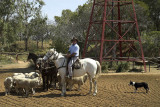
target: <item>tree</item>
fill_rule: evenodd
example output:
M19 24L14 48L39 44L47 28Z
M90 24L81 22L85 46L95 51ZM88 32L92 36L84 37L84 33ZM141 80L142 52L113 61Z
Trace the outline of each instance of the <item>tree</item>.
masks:
M150 31L152 32L145 33L142 38L143 42L144 50L144 55L147 57L159 57L160 55L160 38L159 34L160 36L160 31Z
M154 29L157 29L155 30L160 31L160 0L139 0L142 1L148 5L149 9L149 13L150 17L154 23Z
M84 47L81 45L83 45L85 38L84 40L86 33L86 31L88 27L90 14L91 9L92 5L92 4L89 3L88 5L87 3L82 6L78 6L78 7L75 12L73 12L70 10L64 10L62 11L62 15L61 17L55 16L55 26L56 24L55 35L56 37L60 37L64 39L63 40L65 44L70 44L70 41L73 36L77 37L79 40L80 47ZM81 50L83 50L82 48Z
M18 6L17 13L21 21L22 29L23 29L22 31L24 32L22 32L25 43L25 51L29 50L28 49L28 40L31 35L29 35L29 24L30 20L34 18L35 16L36 18L37 13L39 13L41 9L44 4L45 3L41 0L31 1L31 2L28 0L18 0L17 2Z
M45 3L41 0L36 0L32 1L26 0L1 0L0 3L0 36L1 44L4 45L3 48L7 43L7 45L12 43L16 40L18 36L16 35L20 35L25 41L25 50L29 50L27 48L28 42L29 36L30 38L29 31L29 24L30 20L34 18L37 14L36 13L40 12L41 9L44 4Z
M0 39L2 47L3 47L7 44L9 44L14 41L14 37L15 33L14 30L15 30L14 26L15 22L14 22L15 20L13 19L15 10L16 5L15 7L14 3L15 5L15 1L11 0L1 0L0 3Z
M30 25L30 29L31 27L30 31L32 31L32 35L31 33L33 40L36 40L37 42L37 50L38 48L39 41L42 41L42 46L41 46L43 49L43 42L47 35L47 24L46 20L47 22L47 17L42 17L41 15L37 15L37 17L36 18L31 20Z

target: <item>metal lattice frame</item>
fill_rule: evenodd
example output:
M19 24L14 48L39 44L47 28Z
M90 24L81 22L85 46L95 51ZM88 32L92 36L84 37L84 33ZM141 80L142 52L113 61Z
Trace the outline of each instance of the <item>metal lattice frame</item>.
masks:
M140 35L135 9L133 0L127 1L129 0L94 0L90 18L89 26L87 32L85 44L83 53L83 57L89 57L97 59L101 62L104 61L142 61L144 65L144 69L146 73L146 66L143 51Z

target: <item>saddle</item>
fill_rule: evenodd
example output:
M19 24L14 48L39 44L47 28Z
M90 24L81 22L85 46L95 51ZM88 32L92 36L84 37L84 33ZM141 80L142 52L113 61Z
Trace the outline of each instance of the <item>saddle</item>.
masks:
M77 59L72 66L73 71L75 69L80 69L82 65L80 61L80 59Z
M80 59L77 59L72 66L72 70L74 71L74 69L80 69L82 67L82 63L81 65ZM68 66L66 68L67 74L67 76L69 72L68 71ZM67 61L67 66L70 60L70 57Z

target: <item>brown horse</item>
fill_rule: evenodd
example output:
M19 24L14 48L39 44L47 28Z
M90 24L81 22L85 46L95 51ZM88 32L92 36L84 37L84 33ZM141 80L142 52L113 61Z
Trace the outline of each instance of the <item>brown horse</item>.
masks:
M39 56L33 53L29 53L27 60L28 61L32 59L32 60L35 65L35 69L37 69L37 63L36 63L38 58L42 58L44 56L40 55L42 56Z
M44 62L46 63L42 62L42 58L38 58L37 63L38 66L37 66L39 70L42 75L43 83L43 89L44 91L48 91L49 87L50 89L52 85L52 83L54 83L54 87L56 88L56 84L58 80L57 75L58 71L56 67L53 62Z

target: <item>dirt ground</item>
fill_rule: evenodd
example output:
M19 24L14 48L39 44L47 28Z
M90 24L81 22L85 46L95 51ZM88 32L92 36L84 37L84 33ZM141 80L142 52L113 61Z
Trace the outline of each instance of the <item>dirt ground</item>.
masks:
M80 106L78 107L84 106L82 107L88 106L92 107L95 106L116 107L114 106L123 107L128 107L132 106L137 107L160 107L160 71L156 70L156 68L152 67L151 72L143 73L111 73L103 74L99 77L98 82L98 92L97 96L95 96L87 94L89 90L89 81L88 81L82 86L80 91L76 91L77 86L74 86L73 91L67 91L67 93L66 97L61 97L60 95L61 91L57 89L52 89L46 92L42 91L42 88L40 87L36 89L36 94L32 96L31 94L28 98L27 98L20 96L22 95L17 95L14 93L10 94L12 95L5 96L3 83L5 78L9 76L12 76L13 73L18 72L30 72L34 70L32 68L28 68L29 63L25 62L19 62L18 64L14 64L10 65L0 66L0 107L11 107L15 106L20 107L42 107L67 106ZM149 93L146 94L144 88L138 89L137 93L134 93L134 87L128 85L128 84L130 80L140 82L144 81L148 83L150 89Z

